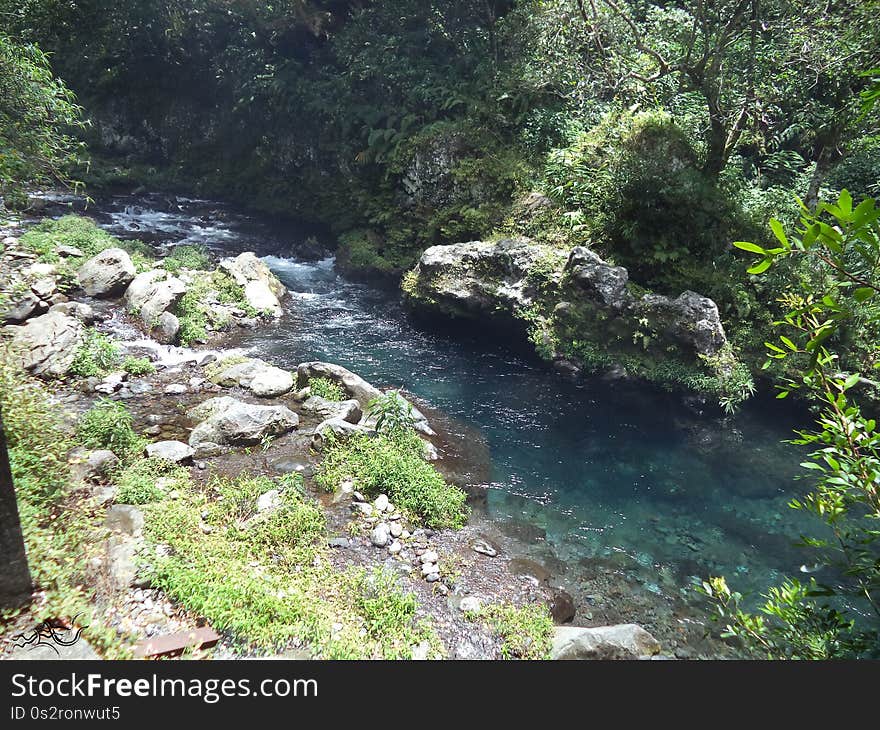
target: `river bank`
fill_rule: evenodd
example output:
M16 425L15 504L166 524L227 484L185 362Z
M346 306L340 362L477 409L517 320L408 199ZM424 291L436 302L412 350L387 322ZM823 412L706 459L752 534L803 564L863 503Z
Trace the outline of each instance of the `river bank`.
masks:
M760 467L743 475L757 495L725 494L729 517L714 533L695 530L688 483L670 483L668 495L645 503L645 486L650 497L652 476L625 506L627 518L617 526L601 517L593 530L585 530L577 491L566 492L564 484L574 476L577 484L590 474L570 470L568 459L546 461L530 442L548 427L537 423L529 406L499 410L498 392L480 399L500 419L504 434L526 438L520 454L531 462L519 487L500 469L511 452L498 450L498 425L479 421L479 403L457 390L446 390L457 371L467 383L476 373L461 374L462 363L443 360L435 344L401 321L381 293L335 278L331 261L268 259L271 267L293 291L279 328L236 329L222 336L222 347L241 347L284 368L296 368L301 354L331 360L333 348L344 364L381 385L404 386L440 433L440 470L477 496L470 525L452 541L460 547L475 539L485 540L501 554L506 578L552 600L551 586L569 593L577 622L586 625L641 621L660 639L665 652L682 656L715 656L726 651L720 643L704 641L705 616L688 593L687 575L701 575L713 551L730 551L730 536L737 529L745 541L756 541L762 529L748 526L766 517L767 498L779 499L771 473L755 483ZM250 243L266 252L265 230L235 227L235 214L197 216L190 212L164 212L122 203L99 212L98 217L115 235L144 237L155 242L189 242L201 238L224 253L234 253ZM664 428L658 423L671 417L705 466L707 455L714 455L726 470L742 439L739 426L718 428L663 395L656 424L643 424L648 431ZM585 409L583 388L566 389L551 397L536 379L550 377L531 364L512 357L505 393L532 392L537 406L564 423L568 409ZM431 388L411 369L408 375L380 371L395 359L406 368L413 367L411 346L439 359L429 377ZM489 355L467 341L455 345L477 357L480 383L496 377L509 356ZM613 396L627 421L630 406L644 410L645 400L658 396L615 386ZM618 430L594 394L590 413L603 413L603 420L577 436L592 441L605 427L605 441ZM364 343L365 333L383 340L391 350L380 358ZM627 550L627 521L637 523L636 534L646 551ZM585 466L595 454L581 440L570 447ZM536 500L534 474L557 483ZM115 337L125 336L125 317L115 317L107 327ZM619 491L624 473L605 473L606 488ZM327 336L330 328L346 338L344 346ZM693 474L692 454L677 467ZM253 452L247 457L266 468L266 458ZM590 508L595 523L596 508L621 508L594 502ZM630 492L616 494L622 508ZM205 200L195 207L221 208ZM567 439L554 429L546 437ZM185 208L193 203L184 199L177 203ZM706 472L706 485L717 478ZM564 477L554 462L564 465Z

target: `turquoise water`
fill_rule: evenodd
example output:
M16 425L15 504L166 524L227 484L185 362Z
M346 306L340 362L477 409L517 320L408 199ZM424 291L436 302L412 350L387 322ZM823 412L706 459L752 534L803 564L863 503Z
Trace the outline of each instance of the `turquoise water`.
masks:
M755 591L801 569L803 555L791 545L801 529L814 528L785 504L796 491L799 455L782 441L790 436L797 419L772 397L752 400L736 417L721 419L714 408L647 386L592 378L576 384L556 374L522 348L503 341L491 325L465 327L447 322L420 322L404 311L395 292L343 279L335 272L332 259L300 261L294 252L306 234L294 227L264 225L206 201L178 200L155 209L155 203L120 200L103 208L104 222L117 234L151 238L157 244L183 241L205 243L221 253L257 249L292 293L285 303L287 314L277 327L245 332L240 345L280 366L291 367L304 360L321 359L343 364L377 385L404 388L436 415L450 437L447 452L462 482L488 491L479 517L505 529L515 525L535 528L506 530L521 535L523 554L541 558L556 580L582 599L595 585L597 564L628 587L625 599L637 603L650 596L687 603L691 577L722 573L741 590Z

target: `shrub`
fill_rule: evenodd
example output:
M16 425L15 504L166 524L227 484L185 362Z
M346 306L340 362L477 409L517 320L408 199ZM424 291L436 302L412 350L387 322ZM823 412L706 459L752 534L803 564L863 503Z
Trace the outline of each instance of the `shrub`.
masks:
M319 485L330 491L347 478L352 478L364 494L374 497L384 492L398 506L418 517L431 527L462 527L467 519L466 494L460 489L447 483L432 465L425 461L423 454L424 443L415 433L410 431L400 434L381 434L373 438L365 435L353 436L344 441L330 440L316 478Z
M520 607L509 604L494 604L484 607L477 612L469 614L469 618L483 620L502 641L502 656L506 659L549 659L552 645L553 621L546 606L542 604L530 604Z
M132 375L136 376L152 374L157 370L149 359L145 357L140 357L127 356L122 362L121 367L124 371Z
M107 398L101 398L81 417L77 430L78 436L87 447L98 449L104 448L112 450L123 462L129 462L138 456L146 442L132 429L132 416L125 405Z
M309 378L309 386L310 394L321 397L329 401L340 402L346 400L347 396L346 392L341 385L327 378L321 377Z
M85 333L84 339L75 352L73 361L70 368L71 373L80 377L103 376L116 366L119 358L119 352L118 347L112 338L89 327Z
M182 489L190 483L190 476L188 470L163 459L153 457L135 460L121 471L114 481L118 488L115 502L125 504L143 504L161 501L171 489Z

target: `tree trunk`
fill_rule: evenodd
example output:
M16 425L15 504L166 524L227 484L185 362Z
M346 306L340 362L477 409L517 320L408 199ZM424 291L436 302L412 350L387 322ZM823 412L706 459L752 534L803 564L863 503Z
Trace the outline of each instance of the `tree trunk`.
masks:
M5 432L0 413L0 554L2 561L0 568L0 608L17 608L29 602L32 590L32 582L29 570L8 455Z

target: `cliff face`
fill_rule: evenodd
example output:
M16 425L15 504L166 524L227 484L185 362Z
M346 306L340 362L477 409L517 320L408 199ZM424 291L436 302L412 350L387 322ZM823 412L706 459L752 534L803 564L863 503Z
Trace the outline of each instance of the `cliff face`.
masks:
M511 317L524 323L537 352L561 369L574 372L604 371L645 377L667 385L677 384L724 395L732 377L740 368L730 348L715 302L690 290L673 297L648 292L631 283L626 268L609 264L585 247L576 247L568 253L523 237L493 241L476 241L429 248L403 282L404 295L413 306L439 311L456 317L481 318Z

